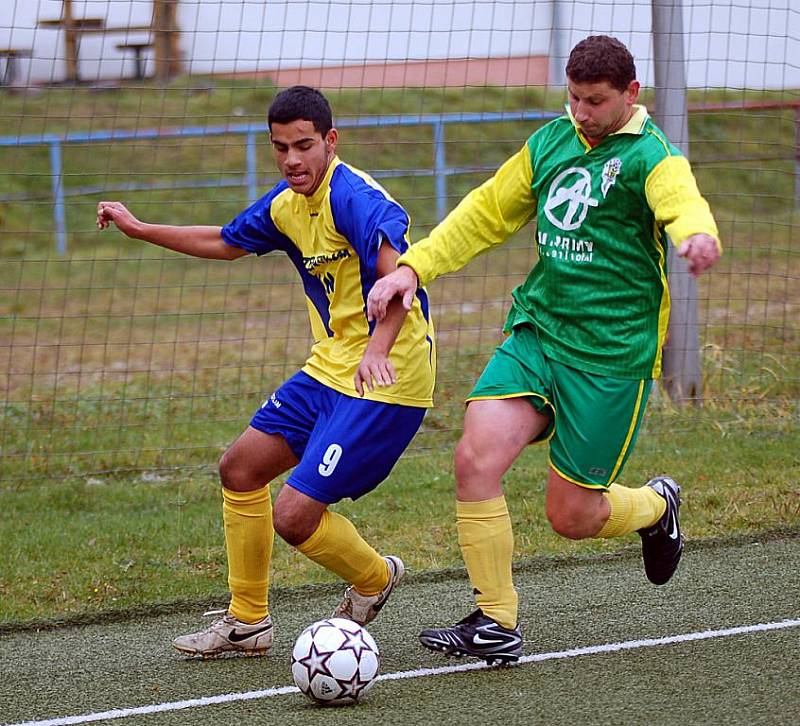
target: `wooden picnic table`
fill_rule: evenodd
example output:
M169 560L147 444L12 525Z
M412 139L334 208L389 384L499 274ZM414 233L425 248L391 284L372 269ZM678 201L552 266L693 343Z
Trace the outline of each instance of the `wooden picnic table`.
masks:
M65 45L66 81L75 82L79 81L78 61L81 33L91 30L98 30L104 27L105 23L104 18L92 18L88 17L78 18L73 17L71 11L71 4L70 0L64 0L62 17L55 19L41 19L37 21L37 26L48 29L63 29L65 33Z
M134 55L135 68L134 75L135 79L140 80L144 79L144 64L142 55L145 50L153 47L153 43L149 41L143 42L125 42L116 44L116 48L124 52L129 50L133 51Z
M63 18L45 19L38 20L37 25L44 28L53 28L57 29L62 28L84 32L93 30L100 31L105 27L105 18L89 18L91 17L75 18L71 17L67 19Z
M149 25L107 26L104 18L94 17L74 17L72 10L72 0L62 0L62 14L60 18L40 19L37 23L40 28L63 29L65 34L65 62L66 66L65 81L73 83L80 81L78 63L81 37L85 34L99 34L121 33L126 35L125 42L118 44L117 48L121 50L131 50L135 53L136 77L141 79L144 75L142 53L147 47L154 46L156 53L156 74L159 79L166 79L178 71L178 61L176 11L177 3L173 0L154 0L153 20ZM128 40L127 35L142 32L150 33L148 41Z
M27 58L32 57L32 49L12 48L0 49L0 58L5 59L5 67L2 76L0 76L0 86L7 87L13 86L16 73L16 61L20 58Z

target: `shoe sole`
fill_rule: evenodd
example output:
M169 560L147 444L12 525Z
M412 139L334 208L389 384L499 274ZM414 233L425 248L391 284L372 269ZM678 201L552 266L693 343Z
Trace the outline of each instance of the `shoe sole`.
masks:
M391 587L383 600L372 608L374 614L368 623L377 616L388 600L394 590L403 578L405 573L405 569L404 564L400 558L393 556L386 556L386 562L395 570L390 576L390 581Z
M393 556L386 556L384 559L394 571L390 576L390 588L383 600L371 608L371 612L367 616L364 622L357 621L360 625L365 626L370 623L378 616L393 592L404 576L405 570L404 564L400 558Z
M681 487L677 482L668 477L660 477L654 481L661 482L664 490L669 491L669 499L662 493L659 494L667 499L667 506L670 507L670 500L672 497L676 501L675 512L675 521L677 529L679 544L675 558L675 564L669 573L665 576L655 577L647 572L647 568L645 565L645 571L647 579L654 585L659 586L666 584L670 580L677 570L685 547L685 537L680 530L679 512L682 501L680 497ZM674 484L674 487L666 483L664 479L668 480ZM647 486L651 486L649 482Z
M685 546L685 538L681 533L680 538L680 543L675 560L674 568L665 576L659 577L652 576L646 573L647 578L653 585L660 586L665 584L671 580L678 568Z
M489 654L470 652L465 649L443 644L437 641L427 640L422 636L420 636L420 641L425 648L433 651L440 652L449 657L461 658L466 656L477 658L485 662L490 666L505 666L515 664L523 653L499 653Z
M238 656L247 657L259 657L266 656L271 648L240 649L240 648L233 649L206 651L202 651L179 647L173 644L173 648L182 654L191 658L195 658L205 660L212 660L221 658Z
M394 572L390 576L390 589L382 601L372 607L363 621L357 619L343 610L340 604L333 612L331 617L335 618L338 617L350 620L364 626L372 622L379 614L394 590L402 579L405 573L405 569L404 564L400 558L393 556L387 556L383 558Z

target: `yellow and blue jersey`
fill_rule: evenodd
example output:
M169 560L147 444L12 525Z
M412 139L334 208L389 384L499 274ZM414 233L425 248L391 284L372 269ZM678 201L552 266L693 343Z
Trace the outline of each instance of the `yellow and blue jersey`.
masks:
M294 193L284 180L221 229L226 243L258 255L279 251L286 253L299 273L305 293L314 343L311 353L302 370L316 380L346 395L356 396L353 379L375 324L366 319L366 298L377 277L378 250L383 241L388 242L401 254L408 250L410 219L406 211L371 177L334 157L319 188L310 196ZM364 399L421 407L431 407L435 376L436 355L432 323L426 291L420 288L389 356L398 377L397 384L365 392Z

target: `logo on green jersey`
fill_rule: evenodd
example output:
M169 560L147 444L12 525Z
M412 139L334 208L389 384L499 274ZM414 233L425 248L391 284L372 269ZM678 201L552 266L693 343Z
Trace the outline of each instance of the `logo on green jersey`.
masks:
M564 231L571 231L579 228L585 219L589 207L597 207L599 202L591 197L591 175L586 169L578 167L571 167L560 173L552 182L544 206L544 212L548 220L555 226Z

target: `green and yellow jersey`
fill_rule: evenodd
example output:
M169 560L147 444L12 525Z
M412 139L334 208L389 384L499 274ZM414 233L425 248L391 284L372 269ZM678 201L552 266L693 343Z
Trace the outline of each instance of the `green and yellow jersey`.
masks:
M538 260L525 281L513 291L506 331L521 323L531 323L537 331L544 352L555 360L579 369L619 378L656 378L661 373L661 351L667 331L670 301L667 280L667 239L678 243L691 234L706 233L718 239L718 230L708 205L699 192L688 161L653 123L644 107L636 106L628 124L592 148L568 113L537 130L521 150L504 163L492 178L466 196L451 214L424 239L409 249L398 262L413 267L422 285L443 274L459 269L474 257L505 241L532 219L536 220Z

